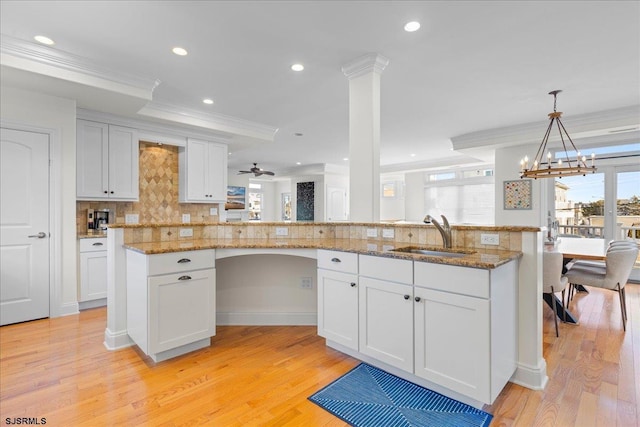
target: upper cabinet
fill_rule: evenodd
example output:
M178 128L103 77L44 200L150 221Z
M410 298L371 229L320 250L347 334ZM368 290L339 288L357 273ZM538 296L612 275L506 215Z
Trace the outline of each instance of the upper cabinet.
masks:
M77 146L76 150L77 162L77 200L139 200L139 162L138 133L137 129L84 120L77 120Z
M224 144L188 138L185 149L180 149L179 156L179 201L195 203L224 203L226 199L227 175L227 146Z

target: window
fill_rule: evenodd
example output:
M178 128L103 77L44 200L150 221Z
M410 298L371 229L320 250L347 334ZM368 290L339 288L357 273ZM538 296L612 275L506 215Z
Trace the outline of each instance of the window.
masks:
M426 174L425 193L425 213L437 218L441 215L445 215L451 223L486 224L493 224L495 208L495 193L493 169L484 167L479 169L467 169Z

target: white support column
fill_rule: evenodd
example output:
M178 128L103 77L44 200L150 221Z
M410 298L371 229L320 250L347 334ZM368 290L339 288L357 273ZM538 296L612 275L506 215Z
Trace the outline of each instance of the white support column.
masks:
M343 73L349 78L349 155L350 177L350 220L357 222L378 222L380 218L380 181L379 170L380 166L379 155L380 133L380 76L390 60L378 54L372 53L355 59L342 67Z

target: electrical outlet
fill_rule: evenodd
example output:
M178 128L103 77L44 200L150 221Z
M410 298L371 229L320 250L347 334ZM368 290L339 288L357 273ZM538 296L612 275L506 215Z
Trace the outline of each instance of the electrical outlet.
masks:
M286 227L276 227L276 236L287 236L288 234L288 228Z
M181 228L179 232L180 237L192 237L193 235L193 229L191 228Z
M300 283L300 287L303 289L312 289L313 287L313 282L312 277L301 277Z
M211 208L210 209L210 214L211 216L215 216L218 215L218 208L213 207Z
M373 228L367 228L366 233L367 237L377 238L377 229Z
M394 238L395 235L394 230L395 229L383 229L382 233L382 237L385 238Z
M139 215L137 214L126 214L125 217L125 223L128 224L137 224L139 221Z
M479 243L486 245L499 245L499 234L483 234L485 233L481 234L481 242Z
M190 223L190 214L182 214L182 223Z

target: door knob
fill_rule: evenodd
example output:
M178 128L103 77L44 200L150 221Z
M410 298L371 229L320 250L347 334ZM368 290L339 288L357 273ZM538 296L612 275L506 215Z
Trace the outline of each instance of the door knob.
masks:
M48 235L44 232L40 232L37 234L33 235L29 235L28 238L37 238L41 239L46 237Z

